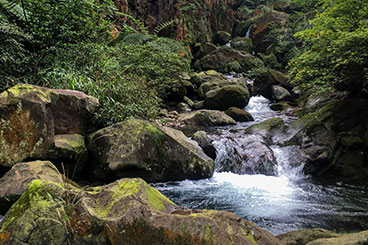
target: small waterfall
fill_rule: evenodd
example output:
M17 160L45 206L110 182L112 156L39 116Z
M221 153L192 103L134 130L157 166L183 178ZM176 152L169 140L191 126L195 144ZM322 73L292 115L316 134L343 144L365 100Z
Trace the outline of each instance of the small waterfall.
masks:
M245 38L249 38L250 33L251 25L250 25L247 30L245 37Z
M366 209L368 202L368 190L361 188L342 185L325 186L314 182L303 174L302 170L306 159L298 146L267 145L260 136L249 134L244 134L244 130L252 125L274 117L281 117L287 124L295 119L281 113L273 111L269 108L270 101L260 96L254 96L245 109L253 115L256 121L240 123L234 126L210 128L207 132L217 150L216 169L213 178L194 181L189 180L165 183L160 183L153 185L177 204L194 209L213 209L229 211L251 221L275 235L299 229L317 227L333 230L342 228L347 231L368 229L368 213ZM239 175L229 171L238 171ZM281 138L288 137L282 134Z

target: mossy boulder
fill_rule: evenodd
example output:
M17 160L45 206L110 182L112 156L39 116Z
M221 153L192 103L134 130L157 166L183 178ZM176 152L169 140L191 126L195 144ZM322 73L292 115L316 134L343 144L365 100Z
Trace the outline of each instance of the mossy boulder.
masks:
M323 238L332 238L339 237L340 235L331 231L323 229L318 228L315 228L311 229L306 229L294 231L282 234L276 237L282 242L286 245L304 245L315 240Z
M205 56L200 60L200 65L203 70L215 70L219 72L225 73L233 71L238 73L247 72L252 69L259 68L263 66L263 62L259 59L252 55L246 52L238 51L227 46L221 46L216 50Z
M78 91L64 90L56 90L30 85L23 84L15 86L0 94L0 165L10 167L17 163L29 158L36 159L48 159L50 153L54 152L54 136L62 134L77 134L84 135L86 128L86 124L99 105L97 99L86 95Z
M220 110L224 111L231 107L236 107L241 108L245 107L248 103L250 98L250 94L244 78L243 77L237 78L218 80L214 79L204 83L202 83L199 89L199 95L204 98L205 103L205 107L209 109Z
M212 159L205 155L203 151L196 142L189 139L180 131L166 127L162 127L146 121L140 120L128 120L100 130L88 136L88 149L91 155L91 161L94 167L91 173L93 178L99 178L102 180L112 180L124 177L141 177L147 181L152 182L161 182L173 180L196 179L208 178L212 176L214 169L214 164Z
M332 245L339 244L350 245L367 244L368 232L368 231L362 231L362 232L343 234L338 235L340 236L329 238L322 238L309 242L308 245Z
M231 38L231 34L227 32L223 31L220 31L216 33L213 38L213 43L217 45L223 45L227 44L230 40Z
M283 135L286 130L286 128L285 123L283 119L278 117L273 117L275 118L268 119L257 124L255 124L251 126L244 131L245 134L250 134L259 136L266 142L270 145L276 143L278 143L278 137L279 135Z
M235 125L236 121L230 117L228 116L223 112L215 110L208 110L202 109L204 110L200 110L182 114L181 113L178 119L178 120L188 126L200 127L213 126L218 126Z
M205 107L209 109L222 110L226 110L230 107L238 107L243 108L248 104L250 97L249 91L246 87L239 85L229 85L217 89L213 89L209 91L205 94Z
M252 54L253 48L252 40L250 38L242 37L237 37L233 39L232 39L230 44L232 48L237 49L235 50L244 51Z
M19 163L13 166L0 180L0 214L5 214L15 202L26 190L29 184L32 180L37 179L48 180L56 182L61 183L63 182L63 178L57 169L51 162L47 161L35 161L29 162Z
M278 102L280 101L287 100L291 100L292 97L289 91L281 86L277 85L272 85L270 86L271 92L271 96L273 99L274 100Z
M229 212L209 210L193 210L183 207L179 207L141 179L122 179L108 185L97 187L80 189L66 184L62 185L54 182L35 180L30 183L27 190L18 201L14 204L0 224L0 238L2 244L71 244L179 244L268 244L281 244L279 240L266 231L249 222Z
M304 171L312 176L317 177L327 182L333 182L342 181L346 183L358 185L366 183L368 168L366 164L366 149L361 138L365 133L368 120L368 100L361 98L347 98L345 93L325 93L317 95L312 95L299 102L304 103L303 109L299 111L300 118L291 124L290 131L294 133L289 142L293 142L297 144L304 153L308 160L304 167Z
M236 121L241 122L254 121L254 119L252 115L248 112L242 109L235 107L230 107L230 108L226 110L225 114L226 114L232 118Z
M213 70L207 70L209 71L204 71L197 73L193 74L191 78L191 82L199 88L203 83L208 82L214 82L212 83L220 82L226 80L226 78L223 74Z
M282 111L297 105L296 103L292 103L289 101L282 101L274 103L269 107L273 110L276 111Z
M263 96L271 100L274 100L274 94L271 88L272 85L278 85L289 90L293 89L292 88L292 86L288 81L288 77L284 74L280 72L273 70L268 70L263 72L262 72L256 76L256 77L253 84L254 86L254 92Z

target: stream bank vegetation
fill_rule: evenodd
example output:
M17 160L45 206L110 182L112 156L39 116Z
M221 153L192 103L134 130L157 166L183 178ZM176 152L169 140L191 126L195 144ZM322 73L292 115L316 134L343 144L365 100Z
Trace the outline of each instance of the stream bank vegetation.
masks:
M140 21L129 16L129 20L133 20L140 27L139 32L123 22L120 27L121 31L117 31L114 22L114 14L118 13L112 1L108 0L100 1L92 0L74 1L70 0L52 1L30 0L5 0L0 2L0 47L1 51L0 62L0 90L2 91L19 83L28 83L60 89L73 89L82 91L99 99L102 107L96 115L97 123L101 125L109 125L131 117L148 118L155 117L159 111L160 99L164 99L168 91L177 81L173 75L180 72L189 70L190 56L181 43L172 39L164 38L149 34Z

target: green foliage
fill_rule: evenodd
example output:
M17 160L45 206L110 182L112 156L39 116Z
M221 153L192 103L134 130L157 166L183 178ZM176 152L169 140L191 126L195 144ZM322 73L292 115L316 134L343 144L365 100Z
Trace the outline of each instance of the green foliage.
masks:
M128 14L123 13L119 12L117 12L117 14L122 16L132 21L138 28L139 32L144 34L148 34L148 32L146 28L143 23L139 20Z
M57 88L64 88L79 90L98 98L102 105L97 115L98 123L102 125L109 125L131 117L148 118L155 117L159 109L158 95L164 97L171 88L177 81L173 77L177 72L189 69L189 61L185 58L180 56L178 51L184 50L179 43L173 40L164 38L156 38L152 41L138 45L123 45L116 47L98 44L77 44L66 47L54 48L48 50L43 59L43 68L38 75L39 85Z
M177 82L174 78L176 73L189 70L189 53L180 43L171 39L148 35L147 31L141 22L128 15L123 15L137 25L140 33L126 24L121 35L111 42L113 25L109 18L115 10L111 0L83 0L79 1L65 0L0 0L0 69L1 89L3 90L18 83L29 83L61 89L73 89L82 91L89 95L97 97L102 105L96 116L97 122L102 126L109 125L131 117L146 118L153 118L159 110L159 97L164 98L175 86ZM170 23L163 23L157 31L170 25Z
M157 38L157 37L142 45L130 46L125 45L121 47L123 56L121 62L124 68L124 72L129 73L136 74L140 76L145 76L149 82L151 87L153 87L161 98L165 98L168 92L178 81L174 77L178 72L189 71L190 67L187 50L182 46L180 42L167 38Z
M17 26L6 21L0 21L0 51L1 49L0 58L0 87L7 88L13 85L15 79L23 74L27 71L27 65L29 61L30 56L29 52L25 49L24 44L25 41L29 41L32 37L24 32L24 31Z
M307 87L319 86L328 87L336 87L340 89L355 92L360 92L363 87L366 86L368 73L367 67L368 61L368 2L364 0L339 0L333 1L325 0L321 0L320 3L323 10L311 21L313 27L304 31L297 33L297 37L304 41L305 51L302 55L295 57L290 64L290 70L295 82Z

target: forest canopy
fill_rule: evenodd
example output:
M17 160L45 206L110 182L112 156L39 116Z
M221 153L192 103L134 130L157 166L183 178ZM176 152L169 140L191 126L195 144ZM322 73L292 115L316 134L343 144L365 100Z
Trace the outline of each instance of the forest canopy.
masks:
M294 57L290 63L290 71L294 78L294 82L300 84L305 87L310 87L317 86L325 88L336 88L342 90L346 90L355 93L367 93L368 86L367 82L368 76L368 1L364 0L320 0L318 6L321 10L310 22L312 27L296 34L303 42L304 52L299 56Z

